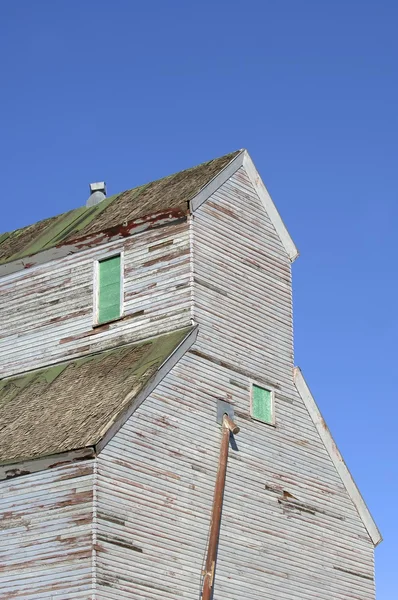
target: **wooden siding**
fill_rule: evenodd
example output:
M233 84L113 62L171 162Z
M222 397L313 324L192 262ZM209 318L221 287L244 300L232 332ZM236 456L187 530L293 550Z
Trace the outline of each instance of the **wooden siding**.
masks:
M93 460L75 465L65 465L53 469L0 482L0 597L4 600L12 599L37 600L56 598L61 600L92 599L93 580L92 561L93 473Z
M224 361L249 370L255 376L270 378L272 382L279 383L284 380L292 384L293 350L291 282L291 265L278 236L262 206L257 195L244 170L242 168L207 201L194 216L193 232L194 240L195 320L199 323L201 334L198 348Z
M97 517L97 598L104 600L130 598L179 600L199 598L202 568L205 555L214 483L218 461L220 430L216 422L217 398L234 402L236 421L242 430L236 438L237 449L230 452L217 571L215 600L257 600L266 596L288 600L342 600L351 597L361 600L373 600L373 546L337 474L301 401L293 394L288 398L276 393L278 423L276 428L249 419L249 377L196 356L193 350L181 361L110 442L98 458Z
M285 599L345 598L351 595L362 600L374 599L373 564L373 546L363 524L334 467L293 382L293 339L290 260L245 171L241 167L194 216L194 237L195 319L199 324L199 334L196 346L197 356L208 373L206 386L223 378L224 386L220 389L218 383L214 386L235 404L238 422L242 430L237 440L239 452L232 454L225 499L217 576L217 599L256 598L269 591L271 597ZM247 402L252 381L275 390L276 428L250 420Z
M195 345L108 444L98 458L97 516L97 597L103 600L138 598L149 600L199 599L221 432L216 422L217 399L233 403L236 421L242 429L230 454L217 568L214 600L258 600L267 597L277 600L374 600L373 544L293 383L292 318L290 261L250 182L242 168L195 213L191 233L194 244L194 314L200 331ZM253 381L275 391L276 427L250 418L250 387Z
M97 598L102 600L141 599L149 600L189 598L193 600L199 598L202 561L205 549L209 522L209 513L215 469L215 448L219 439L210 405L196 406L194 384L188 380L192 375L184 358L165 379L109 443L98 457L97 516L96 534L97 538ZM203 419L203 438L198 428L198 419Z
M55 362L168 331L190 324L190 276L189 235L187 222L183 222L140 234L40 266L0 278L0 378ZM93 283L94 261L112 254L124 248L124 317L112 323L93 328Z
M220 428L216 422L218 399L232 403L240 433L230 454L213 600L348 600L374 600L373 544L326 450L293 381L292 307L290 261L245 171L242 167L197 210L189 222L142 234L20 273L0 279L0 319L5 323L0 336L0 362L3 376L186 325L192 316L199 325L198 340L106 446L96 460L51 469L0 483L1 528L0 597L40 600L44 598L118 600L199 600L220 442ZM125 248L125 319L93 330L93 261ZM276 426L254 421L250 415L250 389L253 382L274 391Z

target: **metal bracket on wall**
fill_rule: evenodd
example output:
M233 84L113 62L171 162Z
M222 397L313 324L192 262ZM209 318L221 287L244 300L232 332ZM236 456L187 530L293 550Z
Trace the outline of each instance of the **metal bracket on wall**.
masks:
M227 402L218 399L217 404L217 423L220 425L224 424L223 423L223 415L226 414L233 420L234 418L234 410L233 405Z

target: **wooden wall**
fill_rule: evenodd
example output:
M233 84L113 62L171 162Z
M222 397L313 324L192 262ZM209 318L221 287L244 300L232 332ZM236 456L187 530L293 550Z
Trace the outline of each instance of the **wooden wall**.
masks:
M351 597L361 600L374 600L373 567L373 546L301 402L295 393L288 398L277 395L278 426L274 428L249 419L249 377L212 363L189 352L106 447L98 458L97 517L97 598L108 600L121 598L164 599L199 599L202 566L204 560L221 433L216 423L217 398L233 401L241 432L236 438L237 448L230 453L217 572L215 600L257 600L261 598L341 600Z
M93 582L92 529L93 507L93 461L74 465L67 465L5 481L0 482L0 599L5 600L15 599L38 600L57 598L61 600L92 599Z
M200 339L197 347L207 352L211 349L211 355L240 368L246 368L256 376L269 378L272 382L287 381L292 385L293 350L291 269L290 262L272 225L242 167L229 181L225 184L195 213L193 228L195 297L194 320L200 324Z
M214 600L348 600L374 600L373 545L344 487L293 384L292 312L290 263L243 167L196 212L188 230L186 223L135 236L124 242L126 257L126 318L108 329L92 330L92 261L107 254L96 249L23 273L7 276L0 281L0 309L8 320L0 336L0 363L5 375L188 324L192 315L199 324L198 341L102 451L94 466L99 471L92 477L92 462L49 470L2 483L2 534L0 598L97 598L103 600L199 600L220 442L220 429L216 422L217 400L231 402L241 431L230 454L216 577ZM250 386L253 381L275 389L276 427L252 420L250 413ZM105 248L109 253L122 245L118 242Z
M20 272L5 276L0 279L0 377L26 371L44 365L146 337L190 324L190 266L188 225L184 222L147 232ZM125 316L122 320L93 329L93 265L95 260L124 249L124 302Z
M245 171L241 169L198 210L193 219L194 263L194 309L199 328L199 340L107 446L98 458L97 597L105 600L127 598L178 600L199 598L221 433L216 422L217 399L232 402L241 431L230 456L221 533L214 600L259 600L266 597L280 600L374 600L373 545L344 487L295 388L293 380L291 283L290 263ZM252 381L274 387L276 402L276 427L250 419L250 386Z

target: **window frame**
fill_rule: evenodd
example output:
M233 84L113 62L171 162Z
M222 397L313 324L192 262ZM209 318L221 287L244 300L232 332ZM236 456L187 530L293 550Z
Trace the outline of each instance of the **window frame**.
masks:
M93 328L117 321L124 317L124 249L105 253L94 260L93 269ZM103 261L120 256L120 313L118 317L104 322L99 322L99 264Z
M250 415L252 419L258 422L272 427L276 426L275 401L275 388L270 385L269 384L265 385L255 380L250 380ZM253 394L254 386L258 387L271 393L271 421L266 421L254 416L253 405Z

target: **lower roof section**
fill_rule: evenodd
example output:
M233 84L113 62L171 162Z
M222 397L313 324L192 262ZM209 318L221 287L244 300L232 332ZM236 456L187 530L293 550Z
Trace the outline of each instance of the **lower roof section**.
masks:
M101 449L194 342L197 334L196 328L189 327L156 337L47 367L20 375L0 380L0 462L2 466L2 478L25 472L14 468L7 473L6 464L15 466L19 463L56 455L61 459L61 455L81 451L88 457Z

